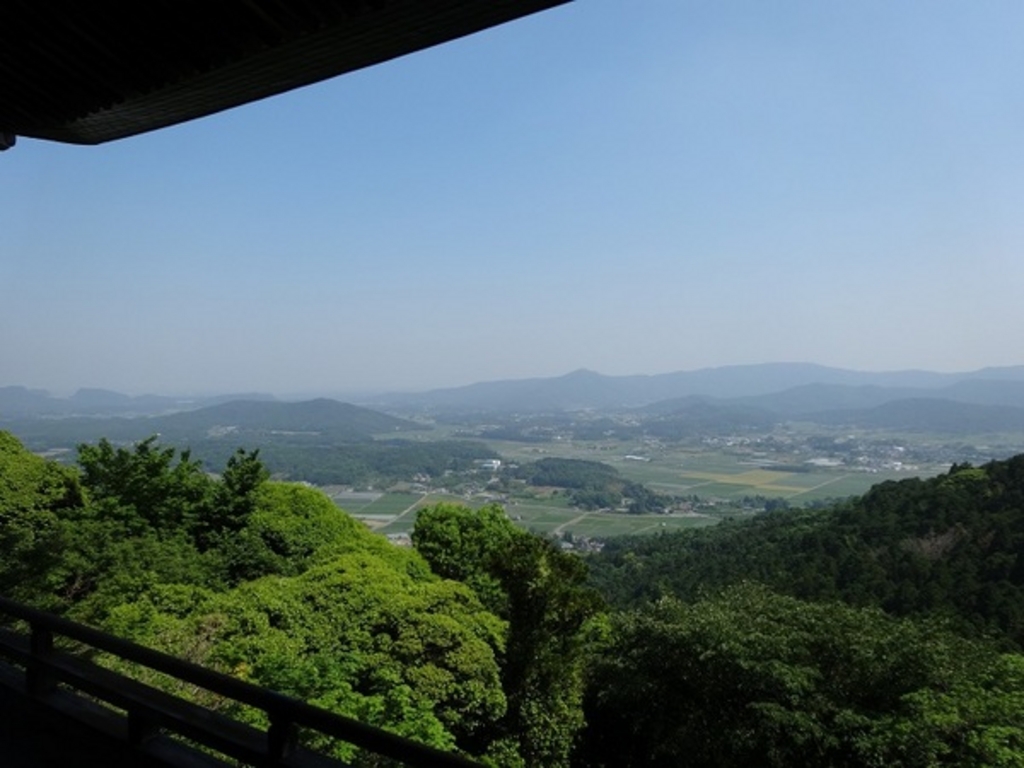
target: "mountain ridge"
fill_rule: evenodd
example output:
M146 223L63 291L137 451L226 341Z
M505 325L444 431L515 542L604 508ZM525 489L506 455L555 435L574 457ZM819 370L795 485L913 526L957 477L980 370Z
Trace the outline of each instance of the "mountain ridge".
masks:
M363 405L402 408L514 411L571 410L645 407L663 400L700 396L718 400L743 399L749 404L792 413L795 406L769 405L771 396L801 387L834 387L836 397L849 399L853 395L838 388L869 387L890 391L881 398L856 398L858 407L873 407L896 398L934 396L934 391L959 386L950 399L993 405L1024 406L1024 365L955 373L943 373L915 370L869 372L827 367L811 363L770 363L728 366L648 375L608 376L582 368L559 377L500 380L414 393L392 393L367 401ZM834 409L834 402L820 402L814 407L797 407L796 412ZM986 400L978 393L971 395L971 388L987 390Z
M869 409L902 399L938 399L981 405L1024 408L1024 365L984 368L973 371L945 373L911 369L873 372L831 367L810 363L764 363L724 366L658 374L608 376L582 367L561 376L495 380L419 392L389 393L356 401L361 407L399 411L528 412L632 409L649 407L660 402L699 397L710 401L767 410L787 418L838 410ZM192 399L154 395L128 396L110 390L82 389L69 398L54 398L43 390L10 385L0 388L0 420L37 417L169 415L233 401L285 402L264 394L230 395Z

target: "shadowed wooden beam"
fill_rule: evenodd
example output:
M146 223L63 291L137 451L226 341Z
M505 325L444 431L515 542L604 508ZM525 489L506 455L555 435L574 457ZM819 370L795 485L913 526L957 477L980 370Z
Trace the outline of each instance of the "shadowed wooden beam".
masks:
M209 3L196 0L152 0L146 3L60 3L43 0L15 0L5 5L0 30L0 151L12 145L16 135L80 144L98 144L190 120L379 63L461 37L560 4L568 0L252 0Z

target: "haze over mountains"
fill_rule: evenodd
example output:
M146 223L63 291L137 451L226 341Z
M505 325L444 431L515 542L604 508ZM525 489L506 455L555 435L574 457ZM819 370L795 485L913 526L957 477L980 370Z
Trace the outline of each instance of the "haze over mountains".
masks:
M8 426L31 446L46 445L57 434L67 443L90 442L102 435L116 442L137 441L156 434L166 443L189 443L198 440L226 440L237 445L261 445L269 439L335 444L367 442L382 434L397 435L422 428L413 422L369 409L324 398L300 402L285 402L270 400L236 400L160 415L131 417L108 415L54 417L50 415L6 418L0 409L0 425Z
M922 429L965 433L1024 430L1024 365L957 373L918 371L861 372L798 362L723 367L654 375L608 376L582 369L559 377L495 381L416 393L386 394L361 402L362 409L322 398L301 404L281 402L266 394L231 395L191 400L151 395L133 397L105 390L80 390L70 398L54 398L44 391L15 386L0 387L0 421L61 417L150 416L146 429L180 434L227 425L246 429L312 430L350 439L376 432L405 431L413 426L409 421L389 420L373 410L397 413L431 412L528 413L592 410L605 411L633 410L643 416L684 412L705 414L707 419L770 421L796 419L834 425L846 424L877 428Z
M655 375L607 376L588 370L578 370L560 377L497 381L413 394L392 394L377 398L366 405L412 408L499 411L524 411L637 408L673 399L698 397L707 400L730 401L789 415L856 408L870 408L901 399L938 399L983 405L1024 407L1024 366L993 368L961 373L941 373L925 371L862 372L802 363L775 363L712 368Z
M194 398L151 395L132 396L111 390L94 388L81 388L68 398L55 397L45 390L15 385L0 386L0 418L6 419L39 416L98 416L121 415L127 416L150 415L197 409L237 400L258 401L274 400L273 395L261 393L243 393Z

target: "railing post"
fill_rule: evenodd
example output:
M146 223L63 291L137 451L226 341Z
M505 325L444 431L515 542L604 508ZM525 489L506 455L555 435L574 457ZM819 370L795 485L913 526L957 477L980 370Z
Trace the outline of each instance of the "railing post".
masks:
M31 623L30 646L31 659L27 666L26 673L26 687L31 696L42 696L51 692L56 689L57 681L54 675L48 671L45 665L46 660L53 652L53 633L49 630Z
M270 722L267 733L268 741L268 754L271 764L275 764L292 754L296 747L298 739L298 728L290 719L279 713L268 713L270 717Z

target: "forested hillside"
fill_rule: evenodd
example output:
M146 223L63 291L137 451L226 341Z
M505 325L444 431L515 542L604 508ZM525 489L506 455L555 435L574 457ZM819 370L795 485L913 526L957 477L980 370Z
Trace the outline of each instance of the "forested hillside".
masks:
M849 607L839 603L807 603L746 583L690 604L667 597L639 610L612 614L608 641L592 659L585 712L588 725L582 744L581 765L611 768L697 766L708 768L763 766L809 766L859 768L866 766L1021 766L1024 760L1024 657L998 654L989 645L968 641L933 623L893 619L877 609Z
M858 606L875 606L900 616L942 615L976 634L994 634L1016 648L1024 642L1024 456L976 467L961 465L952 467L947 474L927 480L914 479L882 483L863 496L827 510L773 512L745 522L663 536L612 540L590 563L593 581L612 602L620 606L637 605L666 594L690 601L705 592L749 579L802 599L839 600Z
M589 574L585 560L515 526L501 508L438 504L421 512L412 533L415 549L399 549L366 529L312 487L269 481L258 451L236 450L215 477L190 455L146 440L129 447L81 445L77 467L61 466L31 454L7 433L0 433L0 592L355 718L504 768L670 766L1019 766L1024 764L1024 656L1005 652L1020 640L1013 604L1018 584L1024 458L977 468L960 466L934 481L888 484L831 511L781 513L684 536L610 543ZM323 740L309 745L361 766L379 765L344 744ZM212 707L226 706L189 689L177 691ZM998 631L1002 647L981 637L980 630ZM592 583L621 607L609 608Z

